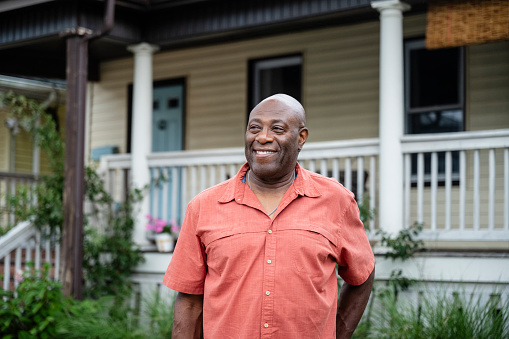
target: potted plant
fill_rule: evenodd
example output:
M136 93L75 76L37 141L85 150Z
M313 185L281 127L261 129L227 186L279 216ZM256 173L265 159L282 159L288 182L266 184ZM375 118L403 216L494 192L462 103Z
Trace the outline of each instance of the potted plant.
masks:
M150 214L145 217L149 220L146 226L146 229L154 232L154 238L157 248L159 252L171 252L174 247L175 241L178 237L180 230L181 226L177 224L175 220L172 220L168 223L161 219L152 217Z

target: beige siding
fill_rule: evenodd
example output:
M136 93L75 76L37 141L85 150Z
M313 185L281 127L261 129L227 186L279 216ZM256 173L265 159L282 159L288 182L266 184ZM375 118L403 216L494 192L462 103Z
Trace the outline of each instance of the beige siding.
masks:
M9 158L10 140L10 134L7 128L0 126L0 170L5 172L9 171L10 162ZM7 112L0 110L0 122L4 122L7 117Z
M467 130L481 130L505 128L509 128L509 41L472 46L468 47L467 62L468 77L467 80Z

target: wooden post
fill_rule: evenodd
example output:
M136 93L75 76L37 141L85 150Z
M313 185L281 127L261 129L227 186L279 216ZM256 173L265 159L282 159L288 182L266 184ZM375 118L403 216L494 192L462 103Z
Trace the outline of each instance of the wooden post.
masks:
M77 299L82 299L82 288L83 278L82 269L83 247L83 211L84 189L84 144L87 72L88 62L88 41L83 33L78 29L67 37L67 62L66 75L67 79L66 116L66 148L64 202L64 224L62 236L62 249L61 254L62 270L61 275L65 295L73 296Z

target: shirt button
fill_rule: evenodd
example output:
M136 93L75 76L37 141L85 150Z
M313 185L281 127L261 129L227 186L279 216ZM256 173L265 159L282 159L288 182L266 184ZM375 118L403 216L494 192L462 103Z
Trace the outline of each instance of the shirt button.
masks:
M270 259L266 261L268 262L266 263L271 264L271 260Z
M266 294L267 296L270 295L270 291L266 291Z
M268 233L271 234L272 234L272 230L268 230Z
M269 326L268 323L265 323L264 326L266 328L270 327Z

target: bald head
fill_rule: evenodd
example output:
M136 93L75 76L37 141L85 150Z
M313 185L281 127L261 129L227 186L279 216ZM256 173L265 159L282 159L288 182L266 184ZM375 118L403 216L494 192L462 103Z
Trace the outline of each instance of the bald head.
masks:
M304 108L299 101L292 97L288 95L284 94L276 94L266 98L253 108L252 112L258 109L262 106L270 106L274 112L283 111L289 111L293 112L299 121L299 127L301 128L306 126L306 116Z

